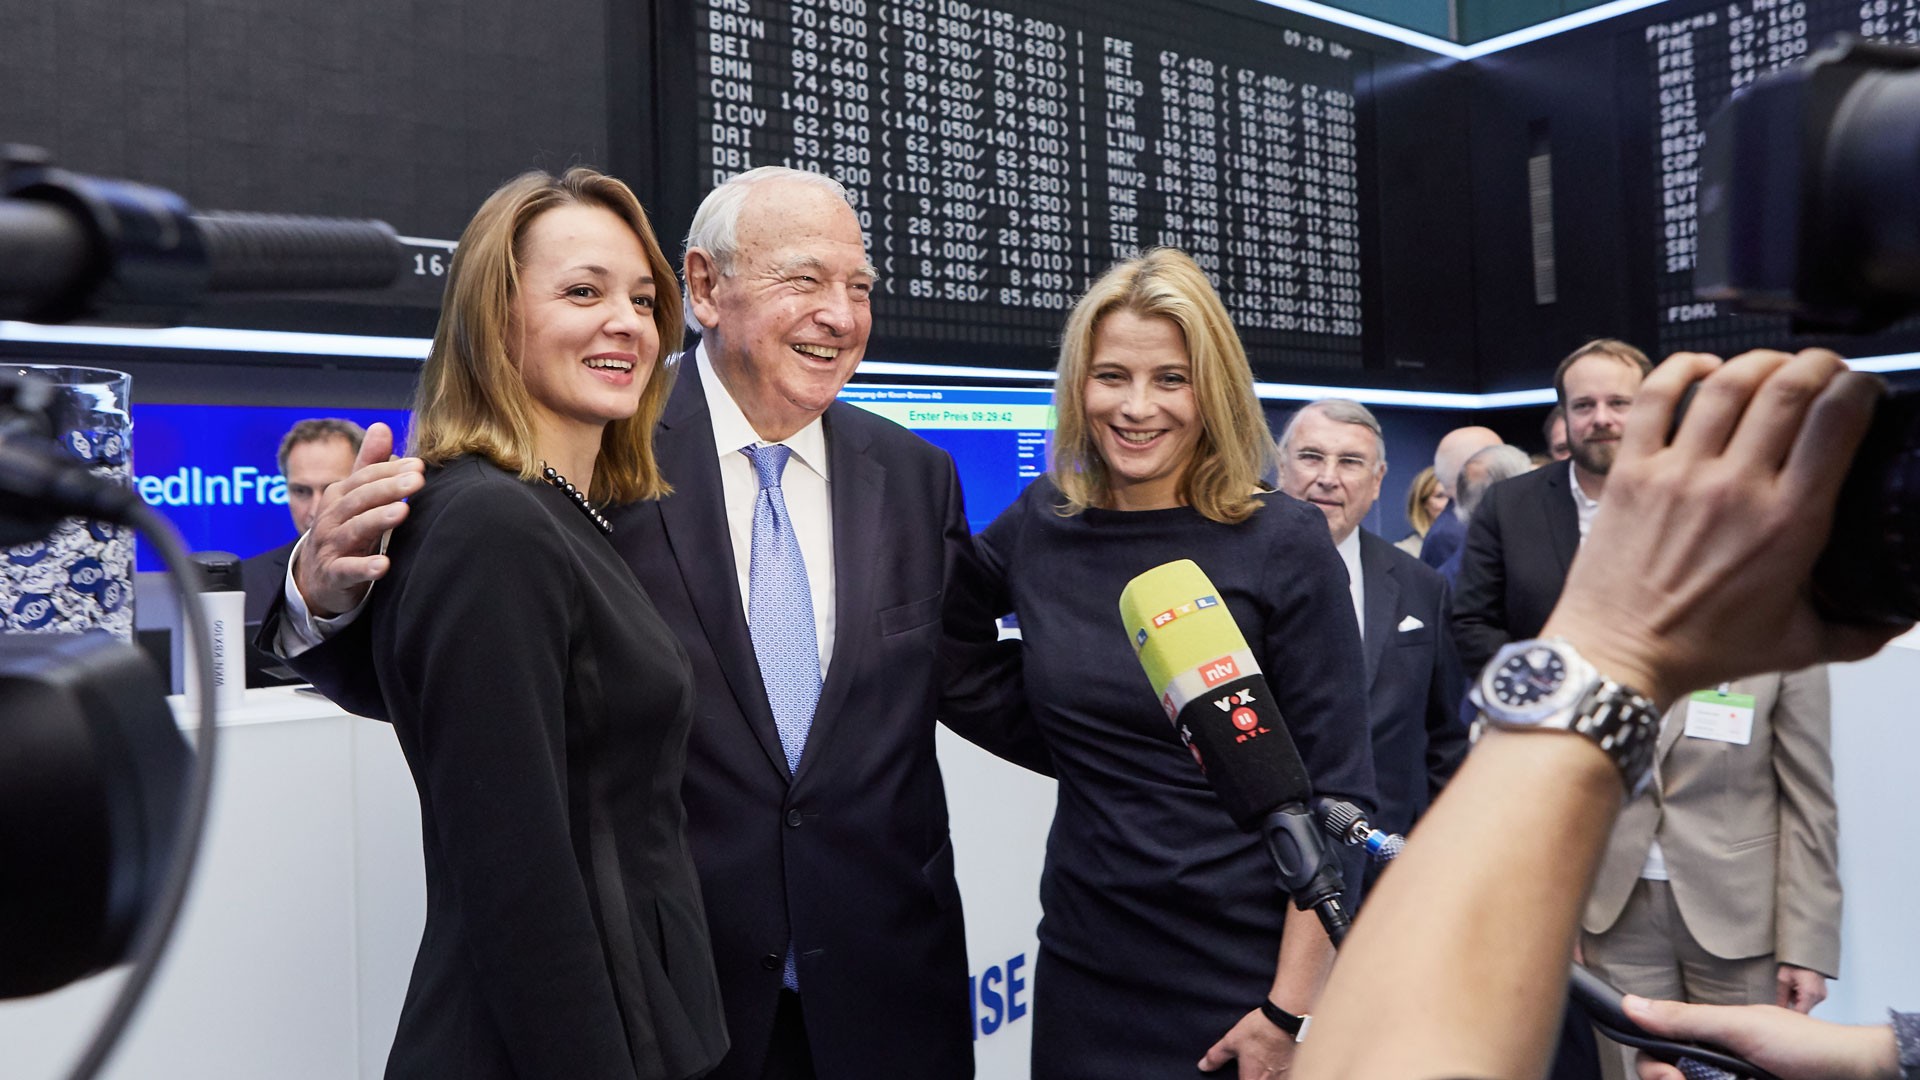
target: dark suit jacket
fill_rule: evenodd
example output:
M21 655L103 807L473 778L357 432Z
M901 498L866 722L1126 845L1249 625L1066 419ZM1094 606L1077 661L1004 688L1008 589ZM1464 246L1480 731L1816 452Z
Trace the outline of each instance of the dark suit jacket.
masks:
M1419 552L1419 561L1432 568L1438 569L1456 555L1464 542L1466 529L1450 504L1430 525Z
M1448 625L1448 590L1438 573L1375 534L1360 531L1364 613L1363 642L1368 690L1368 705L1379 805L1372 824L1389 833L1406 833L1457 768L1468 748L1467 730L1457 715L1465 684Z
M972 581L978 572L954 467L948 455L891 422L838 402L825 413L836 580L834 649L798 773L790 779L752 650L727 525L710 414L689 352L656 431L655 451L675 494L615 511L613 541L692 660L697 698L683 791L733 1050L712 1077L758 1080L771 1034L785 947L793 941L812 1057L822 1078L878 1076L971 1077L972 1043L964 933L942 782L934 754L934 719L1005 758L1044 770L1044 747L1023 720L1015 648L999 648ZM370 646L363 617L294 664L348 711L383 719L385 707L364 673Z
M298 541L298 537L279 547L257 554L242 561L240 565L245 596L245 618L248 623L257 623L262 620L283 588L291 552Z
M1461 663L1471 679L1505 643L1537 636L1560 596L1572 561L1580 545L1578 519L1572 496L1570 464L1554 463L1492 485L1486 493L1469 523L1466 545L1453 597L1453 625Z
M991 750L1008 751L996 732L965 724L963 715L994 723L1021 719L1013 709L982 705L962 714L952 697L942 704L942 661L955 659L942 637L948 583L973 554L952 459L912 433L854 406L836 402L825 414L836 583L834 648L798 772L790 778L748 633L724 510L718 460L706 401L689 353L656 433L655 452L677 491L665 499L628 508L616 516L614 540L692 659L699 696L684 791L734 1050L716 1075L758 1080L779 991L782 954L792 940L814 1065L822 1078L880 1076L971 1077L972 1033L966 998L965 941L942 782L933 751L936 715ZM992 623L972 624L990 640Z

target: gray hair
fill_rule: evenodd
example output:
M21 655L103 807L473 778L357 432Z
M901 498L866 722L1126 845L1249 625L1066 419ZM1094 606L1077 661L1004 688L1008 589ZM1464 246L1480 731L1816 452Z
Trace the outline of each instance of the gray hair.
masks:
M1386 448L1382 428L1375 415L1363 405L1350 399L1325 398L1310 402L1298 409L1288 421L1278 442L1279 451L1283 457L1288 453L1298 422L1310 411L1315 411L1335 422L1365 427L1374 435L1376 446L1376 461L1374 470L1377 475L1386 469Z
M1471 456L1460 470L1457 496L1454 502L1454 511L1463 523L1469 521L1474 510L1488 489L1495 483L1529 471L1533 468L1531 460L1523 450L1508 443L1482 449ZM1478 462L1486 473L1477 479L1471 475L1472 466Z
M710 192L697 209L683 246L683 266L686 249L699 247L709 255L717 272L723 275L732 275L738 251L737 225L742 210L753 187L764 182L784 180L808 184L829 192L850 206L855 205L851 194L838 180L819 173L779 166L763 166L752 169L728 179Z

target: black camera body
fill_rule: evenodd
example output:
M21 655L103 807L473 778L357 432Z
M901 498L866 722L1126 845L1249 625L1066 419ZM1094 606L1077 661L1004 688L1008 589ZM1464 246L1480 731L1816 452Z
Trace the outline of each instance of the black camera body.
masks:
M1801 63L1759 80L1724 106L1707 124L1699 200L1700 246L1695 271L1696 292L1703 298L1730 302L1747 310L1790 314L1801 327L1871 332L1920 309L1920 50L1844 38Z
M1695 273L1697 295L1746 310L1791 315L1796 329L1870 333L1920 310L1920 50L1844 38L1803 62L1767 76L1730 101L1709 121L1703 153L1699 211L1700 244ZM1920 393L1894 393L1882 401L1841 491L1830 538L1813 573L1816 601L1832 617L1854 622L1899 623L1920 618Z

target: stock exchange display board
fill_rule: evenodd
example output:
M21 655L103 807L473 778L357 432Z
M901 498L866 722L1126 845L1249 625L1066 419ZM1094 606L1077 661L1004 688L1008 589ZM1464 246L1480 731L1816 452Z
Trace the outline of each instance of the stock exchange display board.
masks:
M1217 285L1257 365L1359 368L1365 319L1362 254L1370 225L1363 201L1363 91L1374 57L1313 31L1189 3L1175 7L1143 0L1083 4L1028 0L694 0L699 190L759 165L782 165L833 174L850 189L881 278L875 338L1051 349L1072 301L1112 262L1146 246L1171 245L1191 252Z
M1778 344L1790 338L1787 318L1733 313L1725 304L1695 298L1693 276L1698 243L1697 216L1701 150L1707 121L1728 98L1763 75L1804 59L1839 33L1895 43L1920 43L1920 0L1735 0L1707 6L1692 5L1687 14L1657 19L1638 30L1651 91L1647 100L1654 136L1653 179L1657 186L1659 260L1655 278L1659 351L1699 350L1730 355L1745 348ZM1915 324L1895 328L1877 344L1872 338L1842 344L1843 350L1856 355L1900 347ZM1790 167L1790 148L1782 148L1780 167Z

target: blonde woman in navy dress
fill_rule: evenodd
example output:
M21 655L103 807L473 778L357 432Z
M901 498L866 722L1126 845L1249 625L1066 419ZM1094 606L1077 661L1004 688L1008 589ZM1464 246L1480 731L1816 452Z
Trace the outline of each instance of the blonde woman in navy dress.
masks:
M1127 580L1161 563L1191 557L1209 575L1262 665L1317 792L1371 806L1373 789L1359 634L1345 570L1318 509L1258 487L1274 461L1272 439L1254 394L1248 361L1221 302L1199 267L1182 252L1160 249L1117 265L1096 282L1068 318L1058 368L1052 465L977 540L997 610L1015 610L1022 629L1025 690L1060 784L1041 888L1043 916L1034 985L1034 1080L1180 1077L1216 1070L1245 1077L1277 1076L1290 1065L1294 1043L1259 1007L1263 998L1294 1014L1310 1014L1334 953L1316 917L1290 908L1260 840L1237 830L1171 727L1131 650L1116 604ZM1348 882L1359 881L1359 862L1348 860Z

